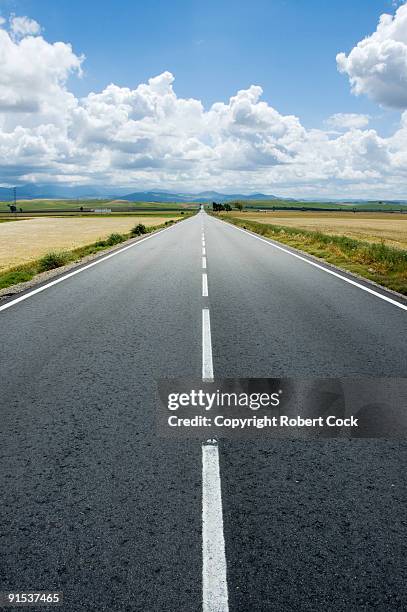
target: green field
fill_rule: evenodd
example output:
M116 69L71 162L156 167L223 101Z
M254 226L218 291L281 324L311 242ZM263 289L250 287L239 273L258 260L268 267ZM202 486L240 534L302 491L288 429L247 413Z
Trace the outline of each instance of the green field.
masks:
M361 202L349 203L334 202L283 200L253 200L243 201L238 202L244 205L244 210L277 210L284 209L307 210L339 210L351 212L354 210L359 211L407 211L407 205L396 203L391 203L380 201ZM229 202L234 209L236 202Z
M72 199L50 200L38 199L40 200L17 200L17 208L23 210L23 214L29 213L42 214L97 214L90 211L94 209L100 209L107 208L112 210L112 214L125 214L150 211L159 213L183 210L198 210L199 204L190 202L133 202L122 200L96 199L88 200ZM350 203L290 200L276 199L278 200L262 200L230 201L230 205L235 208L236 203L241 203L245 210L306 210L359 211L407 211L407 206L402 204L378 201ZM0 215L10 215L8 202L0 202ZM212 209L212 204L205 202L205 208ZM22 213L18 212L17 216Z
M71 200L17 200L17 209L22 209L23 213L44 211L48 214L51 212L58 212L71 211L79 213L82 206L84 212L94 209L100 209L105 208L120 212L127 212L154 211L159 212L164 211L191 210L197 209L198 205L189 203L179 203L134 202L130 202L119 200ZM3 202L0 202L0 213L10 213L8 205L11 202ZM17 215L22 213L18 212Z

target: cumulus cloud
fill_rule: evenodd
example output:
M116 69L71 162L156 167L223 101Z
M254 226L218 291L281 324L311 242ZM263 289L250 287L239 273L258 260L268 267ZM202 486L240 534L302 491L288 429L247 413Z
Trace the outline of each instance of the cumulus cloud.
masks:
M22 119L11 115L15 113L41 113L40 123L44 122L47 114L54 117L59 113L64 113L69 106L74 103L74 98L66 89L67 78L74 72L79 73L83 59L74 54L70 45L60 42L50 44L41 36L31 36L40 31L37 23L24 17L19 18L15 17L11 21L11 30L8 31L0 25L0 56L1 60L0 81L0 112L12 113L9 117L3 118L9 126L19 125ZM28 117L24 120L30 125L36 121L35 117ZM20 38L15 39L13 34L20 33Z
M338 54L336 58L339 71L349 76L353 92L358 95L365 94L375 101L385 106L403 109L407 109L407 4L403 4L397 10L394 17L388 14L381 15L376 31L359 42L347 56L344 52Z
M18 17L12 16L10 20L10 29L12 33L16 36L37 35L41 32L41 28L39 24L34 20L30 19L26 16Z
M357 129L366 127L369 123L370 119L368 115L363 114L351 113L336 113L328 118L325 123L330 127L338 129Z
M11 25L7 31L4 22L0 29L0 167L3 184L29 181L123 185L141 189L158 187L172 189L264 190L289 195L374 195L378 189L394 197L404 192L407 181L407 113L403 116L400 127L390 138L381 138L375 130L368 129L368 116L340 112L326 120L329 126L340 131L306 129L295 115L283 115L262 99L262 88L256 84L239 91L227 101L217 102L206 110L199 99L178 97L174 85L174 75L167 70L132 89L110 84L101 91L77 99L68 89L67 81L70 75L80 75L83 57L76 54L68 43L48 43L37 29L35 37L32 28L16 37Z

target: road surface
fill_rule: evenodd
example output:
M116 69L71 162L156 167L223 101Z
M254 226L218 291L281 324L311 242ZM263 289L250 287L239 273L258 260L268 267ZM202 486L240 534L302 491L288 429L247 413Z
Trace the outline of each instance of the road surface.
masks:
M286 441L279 440L223 441L206 456L197 440L173 442L156 436L156 381L161 378L203 376L202 309L208 309L211 345L206 366L218 377L333 376L407 376L407 304L382 290L370 294L365 283L352 284L305 260L205 214L201 213L37 292L0 304L1 446L0 590L63 590L63 610L154 611L304 611L403 610L407 609L405 517L407 444L401 441L367 440ZM220 566L215 573L207 548L213 546ZM205 534L205 511L215 529Z

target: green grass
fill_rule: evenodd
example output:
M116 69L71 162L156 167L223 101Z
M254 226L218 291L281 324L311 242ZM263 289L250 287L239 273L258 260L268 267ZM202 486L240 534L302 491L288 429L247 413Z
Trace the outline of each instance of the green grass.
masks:
M28 281L32 279L34 275L39 271L31 265L27 265L17 268L13 269L4 273L0 273L0 289L6 288L15 284Z
M351 203L311 201L283 200L278 199L276 200L250 200L244 201L242 200L236 201L242 203L245 211L262 209L273 210L283 210L287 209L296 210L321 210L344 211L351 212L354 210L358 212L369 211L378 212L382 211L393 212L398 212L402 211L407 212L407 206L392 202L375 201L367 202L359 202ZM236 203L230 202L234 209Z
M58 252L54 251L48 253L38 260L14 268L0 273L0 289L6 288L21 282L29 281L38 273L57 268L67 264L78 261L87 256L98 252L117 244L144 233L152 233L169 225L188 218L187 214L183 219L167 221L161 225L150 228L143 227L145 231L138 230L139 233L131 233L142 224L137 225L129 234L122 234L114 233L104 240L100 240L94 243L77 248L70 251L62 251Z
M259 223L245 219L226 216L222 218L235 225L245 228L263 236L269 237L288 245L304 251L354 273L358 274L407 296L407 251L388 246L383 243L372 243L350 238L344 235L330 235L320 232L270 224Z
M31 212L44 211L64 212L65 211L75 211L79 214L81 213L80 208L85 209L81 212L86 215L86 209L99 209L106 208L115 211L128 213L128 210L120 211L120 209L130 209L130 212L167 212L184 210L194 210L198 208L197 204L174 202L156 203L158 202L140 202L114 201L107 199L99 200L21 200L17 202L17 208L23 208L23 213L9 213L8 202L0 202L0 213L17 214L23 214ZM87 212L93 216L97 214ZM101 213L104 216L109 213Z

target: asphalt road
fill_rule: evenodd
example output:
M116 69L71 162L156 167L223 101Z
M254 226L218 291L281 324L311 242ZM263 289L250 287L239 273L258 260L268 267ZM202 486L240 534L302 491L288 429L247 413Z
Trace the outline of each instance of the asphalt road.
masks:
M155 428L157 379L202 376L202 300L210 310L214 377L332 376L407 376L407 312L399 307L202 213L0 311L1 445L0 591L38 589L64 591L64 611L90 610L166 612L202 610L202 446L197 440L174 442L157 437ZM220 441L219 454L229 609L233 611L389 611L407 609L406 532L406 442L381 440L263 441ZM204 227L208 297L203 298L201 223Z

